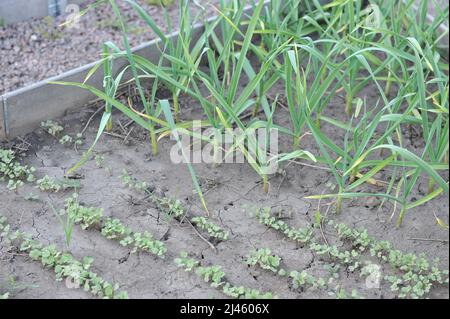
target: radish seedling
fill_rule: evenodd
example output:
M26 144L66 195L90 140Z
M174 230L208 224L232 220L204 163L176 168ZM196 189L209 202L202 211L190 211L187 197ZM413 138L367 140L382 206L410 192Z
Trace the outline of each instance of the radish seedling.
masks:
M206 231L209 235L210 236L216 239L221 240L223 241L228 239L229 235L229 231L224 231L222 228L211 221L204 217L193 217L192 221L196 226L202 230Z
M253 250L247 259L247 264L252 266L257 265L264 269L266 269L276 273L278 273L280 265L281 259L280 257L272 253L270 249L266 248L260 248L262 249Z

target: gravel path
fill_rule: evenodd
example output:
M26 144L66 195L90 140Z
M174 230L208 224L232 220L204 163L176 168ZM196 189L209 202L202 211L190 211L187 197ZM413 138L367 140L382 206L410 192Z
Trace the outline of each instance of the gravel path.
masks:
M112 41L119 45L122 36L116 20L109 5L103 5L90 11L82 17L78 24L78 29L59 26L66 20L68 16L61 16L55 19L51 18L35 19L9 25L5 27L0 27L0 95L31 84L36 82L97 60L100 56L102 45L105 41ZM130 42L134 46L156 37L153 33L137 15L131 7L122 1L118 1L123 15L128 21L130 29ZM167 31L162 7L146 5L146 0L137 0L140 4L144 6L149 14L156 20L163 30ZM214 8L205 4L219 2L216 0L200 1L205 7L207 16L214 15ZM175 24L178 16L178 6L174 5L168 10ZM199 7L192 5L193 12L197 13L201 11ZM86 0L84 6L96 1Z

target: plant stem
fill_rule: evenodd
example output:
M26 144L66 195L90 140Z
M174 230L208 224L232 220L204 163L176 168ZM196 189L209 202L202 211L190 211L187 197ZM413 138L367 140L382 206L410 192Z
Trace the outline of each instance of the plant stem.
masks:
M269 193L269 186L268 179L268 175L263 175L263 185L264 193L267 194Z
M347 93L346 98L346 104L345 111L347 115L351 116L353 112L353 95L351 93Z
M389 96L391 90L392 84L391 75L391 71L389 71L388 76L388 78L385 89L385 95L388 96Z
M341 195L342 191L341 187L339 190L339 192L337 197L336 208L336 213L339 214L341 213L342 209L342 203L343 199Z
M252 115L253 118L256 117L257 113L258 114L260 106L260 100L258 97L257 103L256 101L255 106L253 110Z
M176 89L173 93L173 97L174 113L175 122L178 123L179 121L179 111L180 113L179 106L178 95L176 91Z
M406 212L406 207L407 206L403 205L400 212L399 217L398 216L396 227L399 228L402 224L404 217L404 216Z
M154 156L158 155L158 147L156 134L153 125L150 130L150 135L152 147L152 151Z
M300 134L299 136L296 136L294 137L293 146L294 149L298 149L300 146L301 138Z
M113 125L112 118L111 116L108 120L106 127L106 131L109 132L111 132L113 128Z
M321 121L320 114L317 114L316 122L316 126L320 129L321 125Z
M434 187L435 183L434 179L430 177L428 181L428 194L430 194L434 191Z

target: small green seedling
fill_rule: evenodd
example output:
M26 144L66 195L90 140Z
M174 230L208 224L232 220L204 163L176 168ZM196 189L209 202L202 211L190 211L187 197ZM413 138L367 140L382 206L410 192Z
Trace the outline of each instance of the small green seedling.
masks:
M34 167L30 167L26 165L22 165L16 160L13 150L8 150L0 149L0 181L8 181L7 188L15 191L24 184L24 181L33 182L35 179L34 175L35 169Z
M133 234L134 240L134 247L131 252L134 253L140 250L149 252L159 257L163 257L167 250L165 246L162 242L159 241L154 239L153 237L149 232L145 231L144 233L135 233Z
M101 154L97 154L94 159L95 159L96 166L99 168L102 168L104 165L105 160L105 156Z
M58 251L54 244L47 246L31 238L29 234L18 232L11 232L11 228L4 217L0 216L0 237L3 243L7 240L16 250L27 253L32 260L40 262L44 267L52 269L56 275L56 280L60 281L64 279L69 279L80 288L91 293L95 296L102 298L117 299L124 299L128 298L128 294L124 291L119 291L119 286L116 284L114 285L104 280L97 274L90 270L93 260L91 257L84 257L81 262L75 259L71 254Z
M24 199L28 201L37 201L39 200L39 196L35 194L34 194L31 192L24 196Z
M120 220L116 219L108 218L105 223L101 230L102 235L109 239L114 239L119 240L119 242L122 246L127 247L133 245L131 253L135 253L139 251L145 251L155 255L159 257L163 258L168 249L165 246L162 242L155 239L153 237L150 233L146 231L143 233L134 232L129 228L124 226Z
M349 294L345 289L338 285L338 286L335 287L334 291L328 293L331 295L333 295L337 298L335 299L362 299L359 295L358 291L356 289L352 289L351 293Z
M280 257L272 253L271 249L266 248L262 248L257 250L253 250L250 255L247 259L247 264L253 266L257 265L264 269L266 269L276 273L280 272L279 271L281 259Z
M289 275L290 278L292 278L292 283L294 288L297 289L304 289L311 286L315 286L316 282L316 278L310 275L305 271L297 272L299 271L292 271Z
M42 191L53 192L58 193L56 192L64 191L71 188L76 189L81 187L81 185L79 181L67 179L66 178L59 180L58 180L47 175L36 181L36 187Z
M131 230L123 225L120 220L116 219L108 218L105 222L103 227L101 231L103 236L104 236L109 239L122 239L132 234ZM128 243L125 245L124 246L128 246Z
M76 193L71 197L65 200L65 211L71 220L72 220L76 223L81 225L82 229L86 229L100 225L100 222L103 216L103 209L94 207L86 207L79 204L78 200L78 196Z
M128 187L130 189L139 191L143 191L147 189L149 185L144 181L139 181L135 178L130 175L127 170L123 169L122 172L121 176L120 176L124 185Z
M84 138L82 134L81 133L77 133L75 137L74 142L75 147L82 146L84 143Z
M184 251L180 253L180 257L176 258L175 259L175 263L176 263L178 267L183 267L186 272L190 272L194 271L199 264L200 263L196 260L188 257L188 253Z
M71 136L67 135L62 136L59 140L59 143L62 145L68 145L72 144L73 140Z
M211 221L204 217L195 217L191 219L193 220L192 221L200 229L205 231L213 238L223 241L227 240L229 236L229 232L222 229L222 228Z
M197 272L198 275L206 282L211 283L212 287L216 288L224 284L225 283L221 280L225 277L225 273L221 270L221 266L211 266L207 267L198 267Z
M44 122L41 122L41 126L46 132L54 137L57 137L64 129L64 127L60 125L60 124L56 122L51 120L48 120Z

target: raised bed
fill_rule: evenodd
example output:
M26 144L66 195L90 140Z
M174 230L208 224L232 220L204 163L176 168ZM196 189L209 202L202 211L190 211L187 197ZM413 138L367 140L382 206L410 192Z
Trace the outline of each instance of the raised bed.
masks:
M341 214L331 213L335 203L326 199L319 201L306 196L333 192L333 174L329 168L301 161L287 165L269 178L269 194L263 192L260 179L248 164L194 165L211 215L206 218L217 226L212 237L196 218L207 217L201 203L193 192L191 177L185 164L173 164L170 155L177 147L170 138L161 138L157 157L151 154L148 132L117 111L113 113L114 130L105 134L97 145L91 158L73 174L67 174L95 140L100 123L99 108L103 101L80 108L94 97L83 90L50 85L45 81L29 89L20 90L3 98L4 139L27 133L43 121L56 116L63 131L52 134L51 130L40 128L6 145L14 150L18 160L37 169L35 175L42 181L37 183L26 183L15 192L1 187L2 213L13 230L20 229L45 245L56 243L59 249L69 251L78 261L89 255L94 257L93 270L104 279L115 283L132 298L215 298L234 297L222 288L227 284L248 288L245 297L314 298L397 298L400 292L393 290L387 278L374 287L370 281L374 266L382 277L402 273L395 266L395 255L403 267L439 257L435 265L441 269L449 269L448 229L436 226L436 217L447 226L449 199L445 195L409 210L403 226L397 229L391 221L393 203L383 203L376 196L343 200ZM12 276L17 284L6 287L14 298L91 298L91 294L76 288L71 281L55 282L49 270L29 259L42 260L27 249L7 251L0 260L0 284ZM57 212L61 209L68 211L77 208L69 199L74 188L78 191L78 203L100 215L91 224L78 220L69 244ZM178 264L188 263L187 259L177 259L184 251L202 266L220 265L226 276L217 288L201 278L205 268L196 268L199 274L180 268ZM194 98L181 94L181 120L202 118L202 108ZM342 98L334 96L323 116L345 122ZM384 189L391 175L391 170L381 170L375 180L363 185L365 191L376 192ZM137 53L156 63L160 59L154 41L134 49ZM420 154L424 145L412 129L405 138L404 146ZM51 80L82 82L90 65ZM448 284L435 284L426 296L434 298L448 298ZM379 99L376 86L370 83L363 92L367 105L375 105ZM323 124L322 131L337 144L342 141L342 129ZM421 175L411 197L422 198L428 190L428 180ZM280 107L273 120L283 127L290 127L289 114L286 108ZM321 152L310 133L302 141L302 147L315 153ZM134 234L152 233L151 245L143 250ZM277 94L286 91L282 84L276 84L266 95L273 103ZM112 219L117 219L115 226L125 225L130 231L118 235L111 232ZM290 151L291 138L283 135L280 140L280 151ZM61 138L66 135L75 138L81 131L83 136L79 143L61 143ZM101 88L103 75L99 71L88 83ZM258 257L281 257L280 264L262 262ZM172 95L163 87L158 90L157 99L164 100ZM44 113L39 106L50 97L52 101ZM237 90L241 91L248 81L243 77ZM389 241L391 247L381 249L382 241ZM382 257L392 253L394 257L387 263ZM127 103L127 97L134 99L135 95L128 92L122 102ZM302 284L301 277L304 271L309 277ZM377 250L382 253L371 257L370 250ZM30 114L31 120L22 119L24 113ZM322 220L333 221L332 225L323 225ZM42 182L47 174L53 182ZM198 25L195 29L199 34L204 26ZM448 181L448 171L441 174ZM381 126L375 133L383 134ZM328 253L322 252L332 246ZM115 64L118 69L124 64Z

